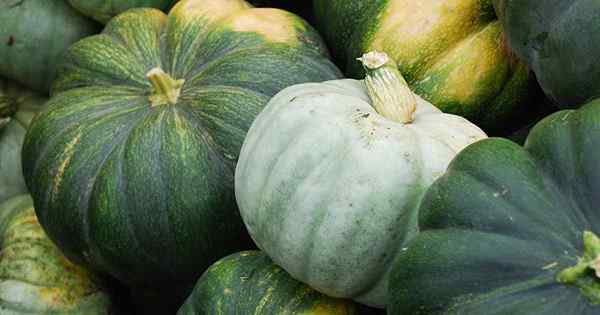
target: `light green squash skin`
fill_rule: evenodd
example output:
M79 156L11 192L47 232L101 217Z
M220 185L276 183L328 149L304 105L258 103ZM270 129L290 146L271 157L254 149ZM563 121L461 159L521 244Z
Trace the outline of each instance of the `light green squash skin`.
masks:
M0 202L4 201L10 197L27 192L27 190L21 169L21 149L27 129L32 119L37 112L41 110L47 98L43 97L20 86L0 78Z
M244 1L189 0L178 2L168 16L156 9L132 9L112 19L101 34L84 39L70 48L61 66L47 110L34 120L24 143L23 165L25 178L34 200L39 219L49 235L70 259L111 275L131 287L158 288L162 291L170 287L191 287L205 269L221 257L251 246L236 205L233 188L235 166L242 143L250 124L272 95L289 85L301 82L326 80L340 76L339 70L327 59L325 47L316 33L304 22L292 14L280 10L252 9ZM158 65L174 78L185 80L176 104L153 105L150 101L153 89L145 74Z
M248 314L261 315L356 315L356 306L350 301L332 298L315 291L306 285L293 279L281 268L273 263L267 255L259 251L247 251L230 255L213 264L199 279L193 292L182 307L178 311L177 315L211 315L215 314L242 315Z
M104 24L111 18L131 8L148 7L157 8L163 10L167 9L176 0L99 0L67 0L72 6L83 14L92 18Z
M412 0L314 0L314 8L317 25L327 41L333 55L349 77L362 78L363 71L355 59L365 52L375 50L386 52L397 62L402 73L415 92L445 112L463 116L487 131L500 133L510 127L510 119L519 113L527 103L535 80L525 65L514 58L506 47L503 31L495 16L493 7L490 0L451 0L447 1L431 0L416 1Z
M417 108L414 122L405 125L388 119L375 111L362 81L347 79L316 83L300 84L286 89L273 98L253 123L244 143L236 171L236 195L241 214L250 234L258 246L295 278L328 295L343 298L350 298L370 306L384 308L389 268L404 244L415 235L418 203L426 188L442 174L453 156L465 146L486 136L479 128L460 117L441 113L438 109L417 96Z
M82 38L101 31L98 24L78 13L63 0L6 0L0 2L0 75L7 77L41 93L48 94L52 81L56 75L56 68L61 56L71 44Z
M106 315L115 314L108 295L92 281L91 275L85 270L68 261L46 235L37 220L30 195L19 195L0 204L0 247L2 251L0 255L0 313L4 315L27 315L31 314L46 315L70 314L77 315Z

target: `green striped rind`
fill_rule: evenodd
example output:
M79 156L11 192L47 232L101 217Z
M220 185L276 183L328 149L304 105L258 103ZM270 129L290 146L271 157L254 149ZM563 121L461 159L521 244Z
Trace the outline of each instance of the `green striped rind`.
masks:
M430 0L417 3L407 0L380 0L376 1L342 0L316 0L314 4L317 24L327 40L335 57L348 75L355 78L362 78L363 70L356 58L371 50L385 51L396 60L401 71L415 92L445 112L463 116L491 133L501 133L507 131L510 120L516 116L531 94L533 78L525 67L514 59L505 47L504 36L500 24L496 19L491 1L468 0L434 1Z
M165 10L175 1L171 0L112 0L108 1L104 0L67 0L72 6L83 14L92 18L102 23L107 23L109 19L131 8L146 7L159 8L157 9Z
M501 138L484 140L468 147L453 160L446 175L431 186L421 204L419 223L422 232L411 243L395 264L390 281L389 302L389 314L557 314L598 314L600 306L591 304L576 286L559 284L556 280L557 273L576 264L579 256L583 256L583 231L599 232L600 217L597 206L600 201L600 168L598 164L600 140L600 101L595 101L576 111L561 111L546 118L531 131L524 148ZM588 281L598 281L590 271Z
M328 61L324 44L306 23L286 11L252 8L243 1L179 1L168 16L156 9L132 9L112 19L101 34L84 39L70 48L60 68L48 109L35 120L24 144L24 171L40 221L51 237L70 259L111 275L132 286L159 287L176 284L190 285L214 261L232 252L249 247L249 240L235 204L233 185L234 169L242 142L253 119L273 95L288 85L310 81L320 81L340 77L339 71ZM174 78L186 80L176 105L150 106L151 85L144 75L157 65Z
M357 314L355 306L352 302L328 297L295 280L282 269L273 263L264 253L257 251L248 251L231 255L220 260L208 269L199 280L192 294L180 309L178 315L246 314L265 315L346 315Z
M27 190L21 169L21 150L27 129L34 115L43 108L43 105L47 99L18 85L12 83L4 79L0 79L0 202L6 201L9 197L28 192Z
M24 1L11 0L0 2L0 75L13 79L39 92L47 94L52 81L56 75L56 67L62 55L71 44L82 38L99 32L99 26L91 20L84 17L68 5L66 1L58 0L34 0Z
M48 314L109 315L113 313L109 296L96 285L87 271L69 262L49 239L36 219L31 198L27 195L21 195L0 203L0 240L2 251L0 258L0 313L7 315Z

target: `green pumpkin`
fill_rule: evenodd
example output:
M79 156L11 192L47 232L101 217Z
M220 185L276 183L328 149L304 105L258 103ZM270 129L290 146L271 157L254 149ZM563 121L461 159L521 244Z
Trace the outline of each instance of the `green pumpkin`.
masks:
M171 0L93 0L68 0L69 3L76 9L85 15L89 16L98 21L105 24L111 18L131 8L144 7L151 7L163 10L167 9L172 3L177 1Z
M286 89L273 98L252 124L244 143L235 175L236 195L241 214L250 234L258 246L295 278L330 296L354 299L369 306L384 307L388 273L392 262L403 246L416 232L416 218L419 201L426 188L443 173L451 159L465 146L486 136L479 128L461 117L444 113L410 91L394 63L385 54L369 53L362 59L369 71L364 82L350 79L296 85Z
M527 62L535 73L538 81L547 95L564 108L577 107L600 95L600 65L597 57L600 53L600 45L595 44L599 39L600 25L597 18L600 14L600 2L587 0L493 0L494 4L504 26L511 49L521 58Z
M60 314L87 315L107 315L114 314L108 294L99 287L87 271L67 260L59 250L49 239L44 232L36 217L32 201L29 195L19 195L0 204L0 247L2 251L0 258L0 313L4 315L25 315L29 314L48 315Z
M22 87L0 78L0 202L4 201L10 197L27 192L21 169L21 150L27 129L34 115L43 108L43 105L47 99Z
M600 313L600 240L596 237L600 232L600 150L600 100L596 100L577 110L567 110L555 113L538 123L530 133L523 148L507 139L495 138L481 141L466 148L452 162L446 174L429 188L420 207L419 225L421 232L398 258L392 271L389 284L388 315L415 314L557 315L572 314L591 315Z
M490 1L470 0L452 0L448 1L430 0L377 0L373 1L353 0L315 0L314 5L317 24L324 35L334 55L350 77L362 78L362 69L355 59L367 51L375 50L387 52L397 63L401 72L415 92L445 112L463 116L488 131L500 132L505 131L512 118L525 108L520 108L526 104L534 81L524 63L517 62L506 48L502 27L496 18Z
M70 7L66 1L60 0L5 0L0 2L0 75L5 76L44 94L48 94L52 81L56 75L56 68L60 58L67 48L76 41L82 38L99 32L99 26L91 20L86 18Z
M230 255L213 264L199 279L193 292L177 314L182 315L244 314L265 315L351 315L356 314L356 308L352 302L328 297L293 279L282 269L273 263L270 258L260 251L247 251Z
M290 13L273 9L255 9L242 0L188 0L178 2L168 16L156 9L132 9L112 19L101 34L84 39L73 45L66 54L46 110L34 120L26 137L23 150L24 177L34 199L39 220L51 237L69 258L115 277L131 287L164 288L191 285L207 267L221 257L251 246L237 208L233 188L235 167L243 140L252 121L271 97L286 86L301 82L326 80L338 77L340 72L327 58L326 48L309 25Z

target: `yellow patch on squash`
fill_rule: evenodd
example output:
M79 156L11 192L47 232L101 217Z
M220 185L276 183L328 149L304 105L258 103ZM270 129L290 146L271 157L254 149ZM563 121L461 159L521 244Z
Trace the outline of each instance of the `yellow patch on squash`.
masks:
M53 181L52 194L52 198L54 199L59 189L65 173L66 169L70 163L72 157L74 153L74 149L76 145L80 142L81 138L81 133L80 133L67 144L62 154L63 160L58 169L54 177Z
M355 310L353 304L349 300L337 299L330 298L317 304L311 309L299 315L351 315L355 314Z
M241 0L184 0L177 3L170 12L170 15L175 15L179 17L188 18L192 19L200 16L201 17L210 23L218 21L233 14L238 11L250 9L251 5L245 1Z
M297 42L297 33L294 28L297 23L293 15L283 10L268 8L257 8L249 10L239 11L233 14L223 21L223 25L230 28L234 31L243 32L251 32L256 33L262 36L267 40L271 42L282 43L292 43Z

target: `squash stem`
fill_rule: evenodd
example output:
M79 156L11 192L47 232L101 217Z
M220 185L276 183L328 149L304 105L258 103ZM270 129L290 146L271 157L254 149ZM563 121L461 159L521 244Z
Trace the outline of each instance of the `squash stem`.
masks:
M149 71L146 75L153 87L152 94L149 96L152 107L167 104L175 105L177 102L180 95L181 89L185 81L184 79L177 80L173 79L170 75L164 72L159 66Z
M374 51L365 54L360 58L357 59L361 61L366 72L365 83L374 108L381 115L389 119L405 124L411 123L414 119L414 113L416 109L416 100L415 96L409 87L406 81L398 69L397 64L386 53Z
M574 285L580 288L583 294L594 304L600 304L600 239L592 232L586 230L583 234L584 249L584 253L583 257L579 258L578 262L575 266L565 269L558 273L557 277L557 281L564 284Z

